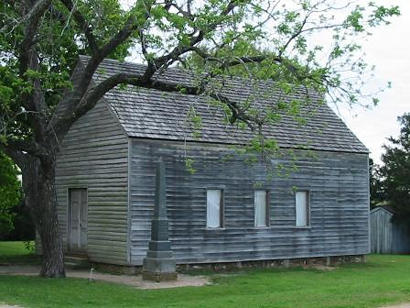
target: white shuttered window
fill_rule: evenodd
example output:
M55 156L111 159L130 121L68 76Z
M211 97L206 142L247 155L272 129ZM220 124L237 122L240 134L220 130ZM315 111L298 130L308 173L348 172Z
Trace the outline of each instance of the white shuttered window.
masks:
M308 192L306 191L300 191L296 192L296 226L301 226L299 227L308 226L309 224L309 199Z
M267 226L267 191L261 190L259 190L254 192L254 201L255 211L254 215L255 219L255 227L263 227Z
M210 228L218 228L222 227L222 191L220 190L207 190L207 227Z

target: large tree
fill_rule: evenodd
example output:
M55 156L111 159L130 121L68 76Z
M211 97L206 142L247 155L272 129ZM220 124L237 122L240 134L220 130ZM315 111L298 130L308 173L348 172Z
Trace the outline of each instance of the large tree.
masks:
M286 94L301 88L314 90L337 102L358 103L361 96L362 78L370 67L361 58L360 42L376 26L387 23L390 16L400 14L397 7L389 8L359 1L308 0L301 1L239 0L138 0L121 4L116 0L3 0L0 4L0 141L0 146L22 170L24 191L27 205L31 208L43 249L43 259L41 275L49 277L64 277L63 252L56 211L55 166L61 143L73 123L93 107L106 92L120 84L130 84L135 87L153 88L164 91L179 91L193 95L206 95L223 107L230 122L243 124L255 129L278 121L280 112L286 111L296 116L299 105L309 102L309 91L306 91L306 100L277 105L280 107L261 110L255 104L257 97L241 103L230 101L219 93L224 76L240 72L249 80L272 79ZM100 63L107 57L123 60L130 53L147 65L143 74L120 73L108 77L96 84L92 84L92 78ZM155 77L177 62L199 78L188 85L171 83ZM70 78L80 54L89 55L84 70L75 70L75 78ZM196 66L194 61L185 61L193 53L204 62Z

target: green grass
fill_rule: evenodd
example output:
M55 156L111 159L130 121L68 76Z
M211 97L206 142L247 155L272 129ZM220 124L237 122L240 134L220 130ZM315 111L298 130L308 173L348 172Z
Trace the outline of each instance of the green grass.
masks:
M373 255L368 257L368 263L342 266L332 271L322 271L311 269L262 269L242 271L227 275L217 275L211 276L215 284L210 286L155 290L139 290L128 286L99 282L89 282L85 279L45 279L37 277L9 276L0 276L0 303L16 304L25 307L213 307L358 307L375 307L395 303L410 302L410 256L387 256Z
M21 241L0 241L0 264L34 264L39 262L39 258L35 255L33 251L26 249L25 243ZM32 241L30 245L33 245Z

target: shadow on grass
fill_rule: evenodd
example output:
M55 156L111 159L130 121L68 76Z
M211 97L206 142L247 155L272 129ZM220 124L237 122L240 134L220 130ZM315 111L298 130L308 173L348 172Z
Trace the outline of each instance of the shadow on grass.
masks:
M21 241L4 241L0 243L0 265L21 265L25 264L30 265L40 264L41 260L39 256L34 253L33 245L27 245ZM30 249L25 248L28 246Z
M0 256L0 266L15 265L37 265L41 264L41 257L34 254L30 254L28 255L23 255L25 256L19 255Z

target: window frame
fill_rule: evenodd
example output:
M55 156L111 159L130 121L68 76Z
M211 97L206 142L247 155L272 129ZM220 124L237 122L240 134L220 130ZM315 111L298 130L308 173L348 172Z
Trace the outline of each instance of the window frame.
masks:
M254 228L259 228L257 229L264 228L268 228L271 226L270 215L271 211L270 210L270 197L271 191L268 189L254 189L254 206ZM265 192L265 225L263 226L257 226L256 223L256 210L255 195L257 191L261 191Z
M224 229L225 227L225 218L224 211L225 213L224 196L224 188L222 187L207 187L206 190L206 220L205 218L206 229L211 230L217 230ZM208 225L208 191L220 191L219 210L219 226L215 227L212 227Z
M294 195L295 209L295 227L303 229L304 227L305 229L311 227L311 200L310 202L311 195L311 191L308 189L300 189L296 190ZM297 193L301 193L302 192L306 194L306 224L304 225L298 226L297 223Z

